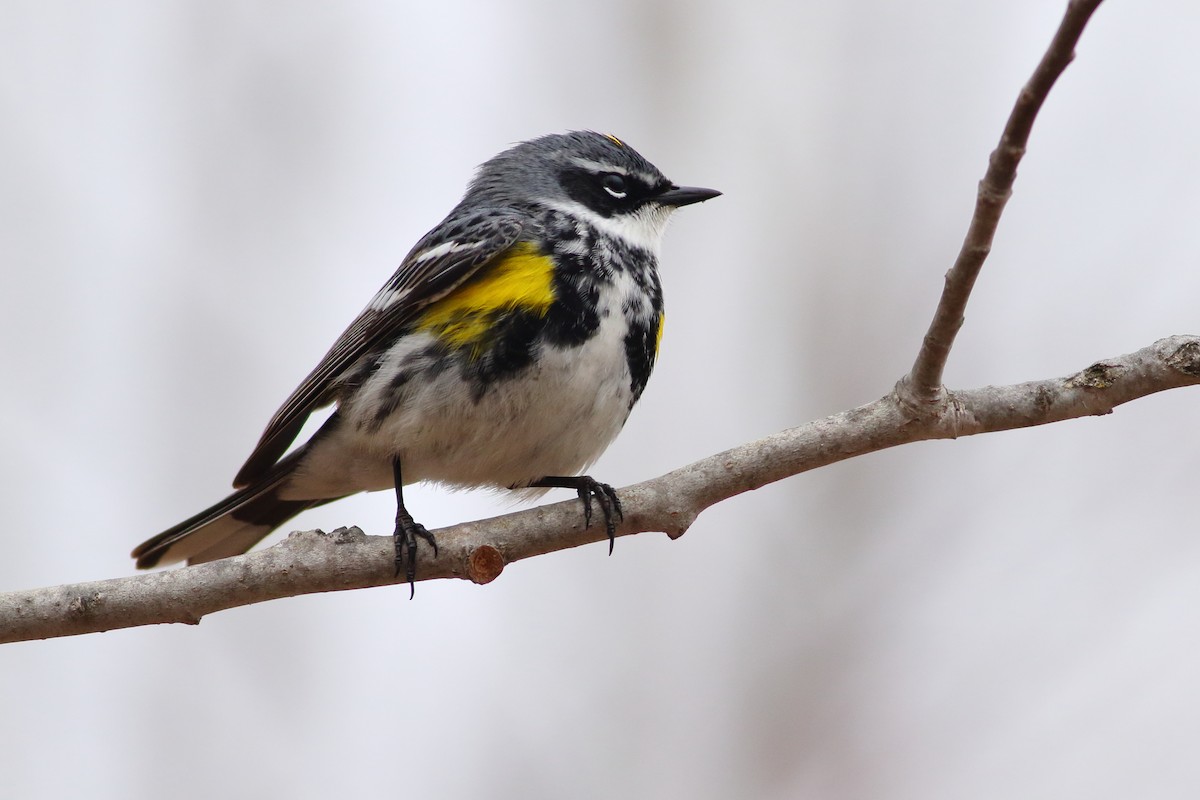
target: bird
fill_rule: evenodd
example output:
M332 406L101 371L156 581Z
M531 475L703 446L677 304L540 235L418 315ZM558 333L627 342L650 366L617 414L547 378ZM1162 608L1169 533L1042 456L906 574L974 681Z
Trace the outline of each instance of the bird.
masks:
M413 247L390 278L275 413L233 482L235 493L138 545L131 554L141 569L186 560L190 565L242 554L300 512L364 491L394 490L397 507L394 532L396 578L403 570L412 594L420 539L437 552L436 538L410 515L402 487L421 480L459 488L513 489L533 493L555 487L574 489L583 505L584 525L591 525L593 500L604 518L610 553L623 508L613 487L582 474L615 439L642 393L657 359L665 311L658 264L664 230L675 209L720 196L719 190L677 185L623 140L593 131L569 131L520 142L480 165L458 205ZM294 443L311 413L331 405L334 410L306 442Z

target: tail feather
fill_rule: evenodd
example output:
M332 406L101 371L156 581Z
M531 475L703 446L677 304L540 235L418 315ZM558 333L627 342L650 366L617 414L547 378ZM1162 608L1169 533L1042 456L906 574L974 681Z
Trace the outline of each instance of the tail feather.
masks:
M291 464L286 459L271 474L255 484L240 490L207 509L140 544L131 552L138 568L145 569L186 559L189 564L201 563L244 553L274 530L303 511L341 498L302 499L296 500L279 498L279 491L290 475Z

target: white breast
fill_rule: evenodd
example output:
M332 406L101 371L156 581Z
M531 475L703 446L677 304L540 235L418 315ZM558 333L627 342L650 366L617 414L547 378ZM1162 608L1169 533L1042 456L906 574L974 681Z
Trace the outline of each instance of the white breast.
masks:
M631 384L624 339L629 327L623 313L626 297L636 289L631 278L621 273L599 296L600 325L595 335L580 347L564 348L543 345L540 355L528 369L511 378L499 380L478 398L458 367L447 368L431 377L410 380L414 393L403 408L376 427L352 424L356 417L368 420L393 376L382 370L372 376L352 406L342 407L343 423L316 440L284 493L285 497L334 497L365 490L381 490L393 486L392 459L399 455L406 484L426 479L458 486L516 487L548 475L575 475L591 464L617 435L628 416L631 400ZM432 342L426 333L404 338L394 346L389 360L398 364L406 353L418 352Z

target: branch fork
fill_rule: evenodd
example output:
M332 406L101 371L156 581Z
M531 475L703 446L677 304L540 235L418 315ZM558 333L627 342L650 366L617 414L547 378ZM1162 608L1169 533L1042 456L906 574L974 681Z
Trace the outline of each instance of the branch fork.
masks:
M1100 0L1071 0L1053 41L1017 99L979 187L970 224L912 368L886 397L728 450L640 484L620 489L624 515L616 536L661 530L678 539L704 509L727 498L803 472L900 444L1006 430L1110 413L1117 406L1159 391L1200 384L1200 336L1172 336L1130 354L1104 359L1068 377L1006 386L950 391L943 386L943 374L978 274L989 253L1035 118L1051 89L1073 57L1074 48ZM166 622L194 624L213 611L300 594L395 584L392 538L368 536L352 527L325 534L318 531L294 533L273 547L192 567L95 582L0 594L0 642L47 638ZM495 580L509 562L608 539L602 525L586 526L576 499L438 531L439 553L421 543L416 580L457 577L482 584Z

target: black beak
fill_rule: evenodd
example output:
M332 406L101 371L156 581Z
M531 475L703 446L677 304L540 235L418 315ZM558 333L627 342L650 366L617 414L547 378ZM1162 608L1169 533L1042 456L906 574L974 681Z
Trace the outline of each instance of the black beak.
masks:
M659 203L674 207L680 207L708 200L721 195L720 191L706 188L694 187L681 187L673 185L666 191L654 198Z

